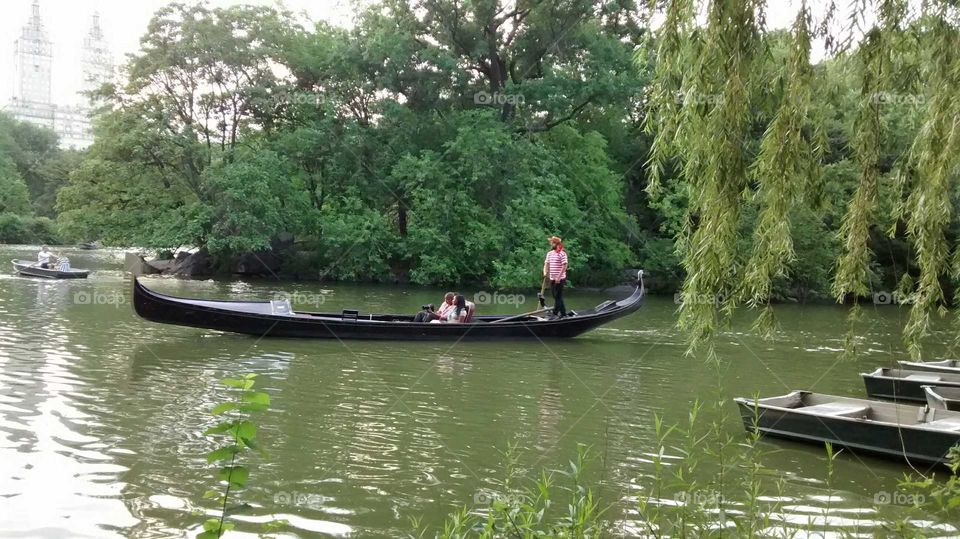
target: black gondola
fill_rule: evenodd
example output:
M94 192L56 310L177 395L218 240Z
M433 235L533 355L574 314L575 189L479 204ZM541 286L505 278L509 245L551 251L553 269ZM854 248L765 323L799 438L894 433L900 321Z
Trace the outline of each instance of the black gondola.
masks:
M805 391L793 391L786 395L756 400L745 398L736 399L746 430L751 431L755 428L765 435L818 444L829 443L856 453L868 453L893 458L934 463L948 463L947 454L951 447L960 443L960 413L941 409L812 393Z
M900 361L898 362L901 368L906 369L924 371L960 374L960 361L953 359L924 362Z
M32 262L24 260L13 260L12 263L16 272L21 275L36 277L55 279L65 279L86 278L91 270L75 269L61 271L54 268L41 268L37 262Z
M150 321L259 336L313 338L403 340L425 340L563 338L574 337L636 311L642 306L646 294L641 271L638 275L635 291L628 297L618 301L606 301L595 307L564 318L550 319L531 315L481 315L466 323L431 323L413 322L414 315L390 314L364 314L350 309L339 313L324 313L293 311L288 300L262 301L236 301L181 298L158 293L147 288L138 279L134 279L133 304L138 315Z
M938 372L883 368L879 368L873 372L861 374L865 384L866 392L869 397L908 401L926 402L926 396L922 386L954 387L960 389L960 374L955 374Z

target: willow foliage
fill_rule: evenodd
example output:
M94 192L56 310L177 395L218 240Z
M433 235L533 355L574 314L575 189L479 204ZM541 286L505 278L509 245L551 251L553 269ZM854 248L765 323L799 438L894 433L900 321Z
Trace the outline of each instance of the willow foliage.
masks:
M952 231L957 219L954 209L960 146L960 27L957 7L943 0L924 2L913 12L908 0L864 0L853 4L845 35L836 35L836 3L829 2L816 21L804 1L789 31L788 57L771 71L765 48L764 2L727 0L668 0L649 4L663 19L652 40L657 61L648 98L648 131L655 135L650 152L648 193L655 199L662 189L666 170L676 169L689 198L684 229L677 237L677 248L686 271L679 325L688 332L691 352L700 344L708 344L708 357L714 356L710 337L725 323L739 302L762 310L757 327L772 329L771 282L788 274L796 258L789 215L797 205L815 206L822 179L821 167L828 143L821 114L813 97L828 89L810 60L813 41L818 39L852 61L858 80L859 96L849 149L860 171L838 233L841 252L835 267L833 292L837 301L854 300L851 321L860 313L857 301L873 292L875 255L870 248L871 233L881 224L892 221L891 231L905 230L917 271L902 276L901 294L913 303L903 336L912 356L920 357L922 340L930 335L933 316L945 313L944 279L960 280L960 254ZM915 102L921 124L909 151L893 159L884 153L890 96ZM749 203L757 207L757 222L749 232L738 228L741 210ZM888 216L880 203L889 184L901 189ZM764 129L758 148L745 147L750 129ZM738 256L738 241L752 246L748 255ZM861 29L862 21L876 21Z

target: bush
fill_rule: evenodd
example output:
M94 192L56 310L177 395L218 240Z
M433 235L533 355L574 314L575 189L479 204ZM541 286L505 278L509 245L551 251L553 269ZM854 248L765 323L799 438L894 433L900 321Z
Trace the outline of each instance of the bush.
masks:
M0 242L5 243L25 243L29 234L28 228L25 223L25 219L14 213L5 212L0 214Z

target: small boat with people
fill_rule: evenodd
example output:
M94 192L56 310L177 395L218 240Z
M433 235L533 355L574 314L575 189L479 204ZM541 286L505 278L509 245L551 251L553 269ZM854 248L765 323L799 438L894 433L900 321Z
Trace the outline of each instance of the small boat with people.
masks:
M288 299L259 301L245 301L187 298L163 294L150 289L135 277L133 285L133 303L136 313L143 318L155 322L253 335L257 336L346 339L413 340L459 340L571 338L633 313L643 305L646 295L642 270L637 273L636 286L632 294L623 299L605 301L589 309L568 312L566 316L544 315L548 310L541 301L541 309L517 315L471 315L459 323L433 323L423 320L417 315L363 313L357 310L344 310L340 312L318 312L294 311Z
M950 410L960 412L960 387L924 386L924 390L927 404L930 408Z
M948 387L960 389L960 374L945 373L940 372L885 368L879 368L869 373L861 373L867 395L874 398L880 398L901 401L908 401L927 402L924 386Z
M55 279L68 279L87 278L91 270L71 268L61 263L47 268L42 267L41 263L14 259L12 262L14 269L17 274L25 276Z
M960 374L960 360L952 359L924 362L902 361L898 362L902 369L937 372Z
M932 463L948 463L948 451L960 442L960 412L930 407L844 397L797 390L785 395L759 399L735 398L746 430L759 432L764 435L817 444L830 443L857 453L867 453L893 458Z

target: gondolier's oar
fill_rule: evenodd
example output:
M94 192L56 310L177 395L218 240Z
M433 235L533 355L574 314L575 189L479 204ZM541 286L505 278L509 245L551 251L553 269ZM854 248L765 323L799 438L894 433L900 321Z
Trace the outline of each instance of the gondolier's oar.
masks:
M540 293L539 291L538 296L538 300L540 305L542 309L546 308L544 293L547 279L546 273L543 277Z
M540 309L533 311L516 315L509 317L492 321L491 324L501 323L502 322L511 321L533 315L549 311L552 309L544 307Z
M540 305L539 309L525 313L520 314L497 320L492 321L491 323L497 323L515 320L548 311L551 309L546 306L545 302L544 293L547 277L545 274L542 283L541 290L538 294L538 300Z

